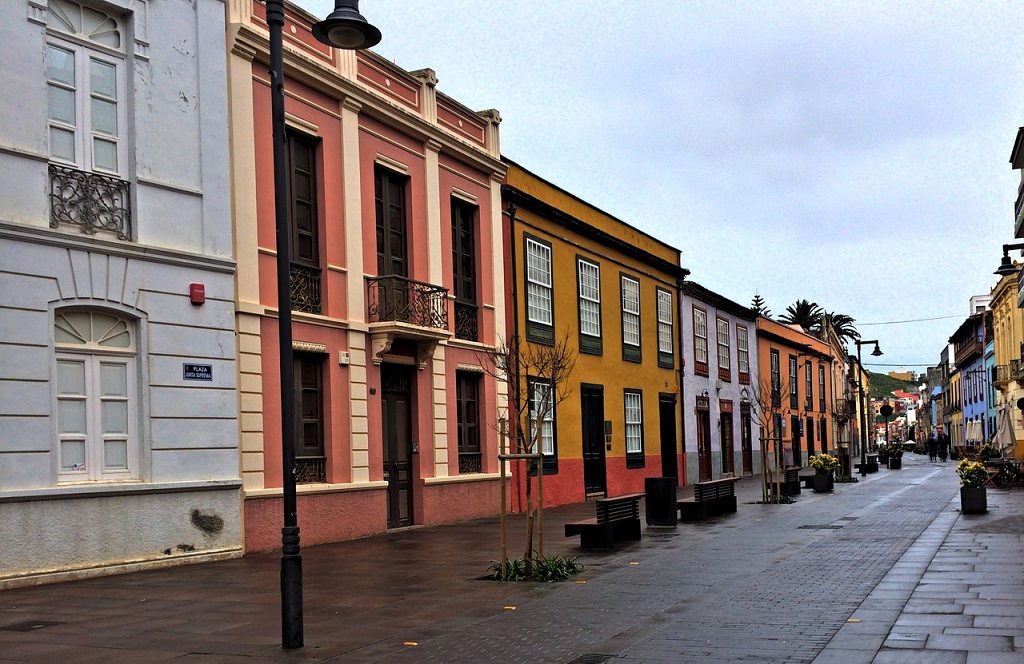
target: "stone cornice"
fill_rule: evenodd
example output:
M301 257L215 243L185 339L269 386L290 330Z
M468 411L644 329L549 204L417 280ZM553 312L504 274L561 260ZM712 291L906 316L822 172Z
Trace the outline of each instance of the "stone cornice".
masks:
M198 268L229 274L235 274L235 262L231 260L127 242L108 240L77 234L71 234L39 227L0 221L0 238L37 244L87 251L96 251L108 255L148 262L161 263L183 267Z
M424 143L431 139L440 143L444 152L482 171L505 173L506 167L499 158L490 156L484 147L473 144L428 121L421 116L397 104L377 95L355 82L328 68L314 59L286 45L284 51L285 77L309 86L346 103L350 100L361 105L359 112L398 128L414 139ZM228 26L229 51L241 56L251 53L253 61L268 62L269 44L268 35L262 30L247 24L232 24Z

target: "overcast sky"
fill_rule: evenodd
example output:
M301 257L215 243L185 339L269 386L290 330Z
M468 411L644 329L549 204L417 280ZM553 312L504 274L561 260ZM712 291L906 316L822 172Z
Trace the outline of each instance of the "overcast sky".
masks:
M1024 125L1024 2L716 2L533 0L362 0L359 11L384 34L374 51L408 70L434 68L442 91L475 110L500 110L502 154L590 203L680 249L691 279L744 305L759 291L776 317L799 297L854 317L864 338L879 338L885 355L878 361L917 370L937 362L940 350L968 313L968 297L991 289L1003 242L1013 242L1013 207L1020 175L1007 163L1018 126ZM299 4L322 18L333 9L333 0L301 0ZM939 317L943 320L893 325L867 323Z

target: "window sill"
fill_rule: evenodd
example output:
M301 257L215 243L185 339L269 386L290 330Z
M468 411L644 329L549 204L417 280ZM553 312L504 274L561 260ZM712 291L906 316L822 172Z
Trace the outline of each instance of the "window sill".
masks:
M70 484L47 488L9 491L0 492L0 502L20 502L116 496L221 490L238 490L243 484L239 478L229 480L215 480L180 482L148 483L137 481L118 483L90 483Z

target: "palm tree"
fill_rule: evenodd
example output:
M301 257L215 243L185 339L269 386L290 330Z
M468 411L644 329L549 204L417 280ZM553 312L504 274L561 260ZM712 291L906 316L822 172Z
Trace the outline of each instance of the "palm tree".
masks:
M780 321L787 324L799 324L805 331L810 331L817 328L824 313L823 309L816 302L810 302L805 299L801 299L786 308L786 313L780 317Z
M855 319L848 315L834 312L825 312L822 317L819 326L819 330L826 326L831 327L841 341L846 344L861 338L859 331L854 327Z

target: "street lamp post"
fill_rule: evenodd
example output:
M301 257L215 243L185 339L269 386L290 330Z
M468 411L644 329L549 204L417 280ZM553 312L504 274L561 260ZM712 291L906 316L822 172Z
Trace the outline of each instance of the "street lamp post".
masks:
M281 426L283 517L281 572L282 648L294 649L303 647L302 563L300 548L295 478L294 403L289 231L287 211L285 109L282 30L284 25L284 0L266 0L266 17L269 33L273 150L274 205L275 213L281 409ZM380 41L381 34L358 13L358 0L336 0L335 11L312 28L315 37L326 44L346 49L369 48Z
M878 345L878 340L853 340L857 347L858 371L858 400L860 413L859 422L861 425L861 476L867 475L867 466L866 457L867 447L866 416L864 403L863 384L863 366L861 358L861 346L872 343L876 345L870 355L877 357L883 354Z

